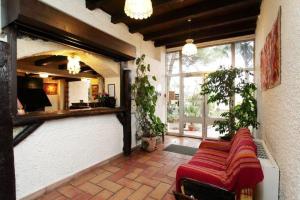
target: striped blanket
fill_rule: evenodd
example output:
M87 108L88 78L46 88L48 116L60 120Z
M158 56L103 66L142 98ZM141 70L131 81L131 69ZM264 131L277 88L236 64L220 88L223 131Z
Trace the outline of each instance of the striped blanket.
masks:
M184 178L188 178L219 187L236 193L238 199L243 188L255 188L256 184L263 180L263 174L260 163L256 155L256 146L248 129L243 128L238 131L231 142L203 141L199 149L192 159L187 163L182 165L177 169L176 182L176 188L179 193L180 191L180 180Z

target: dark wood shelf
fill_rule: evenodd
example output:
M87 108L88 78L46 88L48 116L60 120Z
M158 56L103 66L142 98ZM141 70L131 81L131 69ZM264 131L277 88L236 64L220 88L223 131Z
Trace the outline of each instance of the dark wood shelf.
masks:
M120 107L116 108L106 108L105 107L101 108L84 109L78 110L69 110L53 112L35 112L22 115L18 115L14 118L13 125L16 126L20 126L44 122L46 121L60 119L72 117L80 117L87 116L104 115L109 114L120 113L125 111L125 109Z

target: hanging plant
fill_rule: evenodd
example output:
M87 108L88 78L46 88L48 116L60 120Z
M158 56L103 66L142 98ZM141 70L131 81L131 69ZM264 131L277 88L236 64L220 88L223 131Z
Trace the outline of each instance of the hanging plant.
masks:
M224 104L229 107L229 111L225 112L221 114L222 120L216 120L213 126L216 127L216 131L218 131L226 138L231 138L238 129L242 127L247 127L258 128L259 124L257 121L257 102L254 96L256 89L255 84L247 82L242 75L243 71L240 69L234 68L226 69L221 67L220 69L212 73L207 76L204 83L201 87L202 88L201 95L208 95L208 103ZM234 99L236 94L238 94L242 97L242 101L239 105L234 105ZM237 85L235 82L237 77L240 81ZM244 73L250 73L248 70Z

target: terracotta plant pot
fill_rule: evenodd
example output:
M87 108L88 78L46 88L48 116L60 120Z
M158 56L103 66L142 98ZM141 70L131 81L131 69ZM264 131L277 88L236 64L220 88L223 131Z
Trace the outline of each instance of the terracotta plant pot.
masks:
M152 151L156 150L156 137L142 137L142 147L145 151L150 152L154 152Z
M195 131L195 129L196 129L194 124L190 124L189 126L188 124L188 130L191 131Z

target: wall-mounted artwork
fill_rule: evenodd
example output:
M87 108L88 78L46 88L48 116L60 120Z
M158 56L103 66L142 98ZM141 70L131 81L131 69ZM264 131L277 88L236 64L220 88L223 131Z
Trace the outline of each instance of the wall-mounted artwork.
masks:
M281 83L281 9L280 7L277 18L273 26L271 31L268 35L265 42L264 46L261 52L261 85L263 90L266 90L275 87Z
M98 96L99 92L99 85L97 84L98 85L94 84L96 85L92 85L91 89L92 87L92 95L94 99Z
M109 97L115 97L115 84L108 84L108 93Z
M58 88L56 83L44 83L43 86L43 88L46 94L49 95L57 95L57 91L58 93L57 88Z

